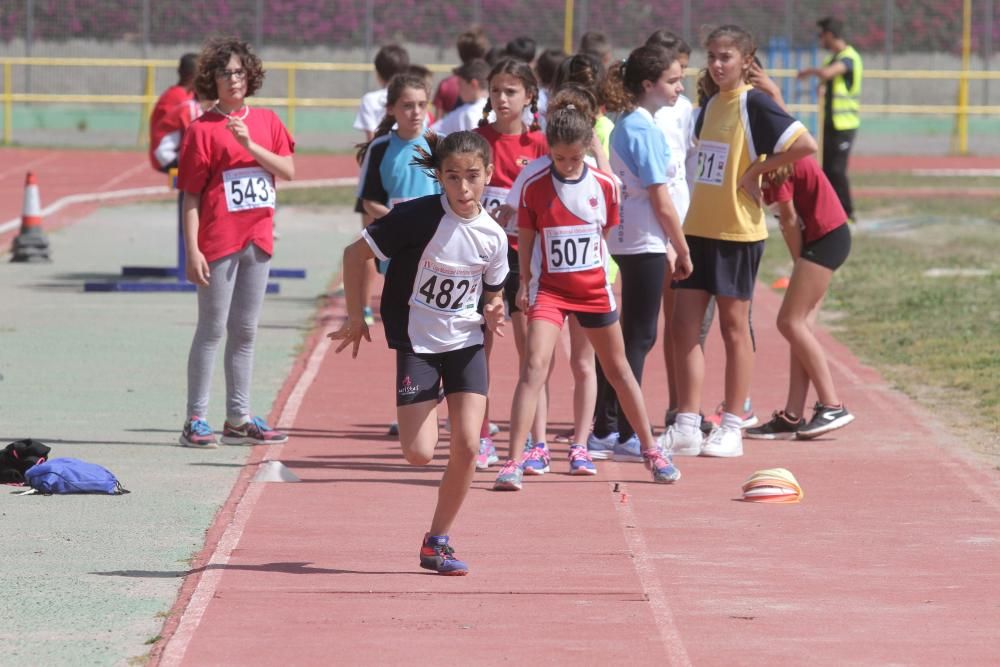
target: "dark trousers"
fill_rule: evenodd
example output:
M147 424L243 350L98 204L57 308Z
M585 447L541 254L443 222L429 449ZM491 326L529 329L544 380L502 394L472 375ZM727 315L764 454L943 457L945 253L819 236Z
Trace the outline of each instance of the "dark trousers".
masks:
M637 381L641 383L645 359L656 341L659 315L662 299L662 288L667 265L665 253L648 253L636 255L619 255L613 256L619 267L622 284L620 311L620 319L626 356L630 367ZM597 367L598 390L594 430L595 436L604 437L616 430L623 442L636 433L622 412L615 392L607 380L598 362Z
M848 217L853 218L854 213L847 173L849 155L854 143L857 133L856 129L839 131L827 126L824 130L822 169L833 187Z

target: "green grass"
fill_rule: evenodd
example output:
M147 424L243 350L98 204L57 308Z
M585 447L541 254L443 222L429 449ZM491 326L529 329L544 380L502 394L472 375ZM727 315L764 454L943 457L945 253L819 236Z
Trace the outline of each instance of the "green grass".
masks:
M887 201L859 200L857 209L862 222L854 231L852 253L846 264L836 273L824 308L833 333L866 362L875 366L903 391L923 402L946 421L972 423L988 432L984 441L977 442L977 451L1000 455L1000 287L1000 223L995 202L971 200L933 202L920 200ZM773 233L762 266L762 281L786 272L791 260L779 236ZM923 275L930 268L984 269L992 272L988 276L934 278Z
M851 174L851 183L854 188L891 186L895 187L962 188L1000 188L1000 177L992 176L932 176L912 174L905 172L860 172Z
M315 188L293 189L284 189L280 191L279 199L280 205L309 206L330 206L354 208L356 200L356 189L352 187L319 187Z

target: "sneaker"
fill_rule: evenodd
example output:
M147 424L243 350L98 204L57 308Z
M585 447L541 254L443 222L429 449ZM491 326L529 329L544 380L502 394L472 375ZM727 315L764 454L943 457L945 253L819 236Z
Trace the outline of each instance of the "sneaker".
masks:
M488 431L490 436L495 435L500 432L500 427L496 424L492 422L488 422Z
M643 455L641 451L641 446L637 435L634 434L624 442L619 442L615 445L612 456L613 460L621 462L643 462Z
M180 444L186 447L209 449L216 449L218 446L213 430L205 420L197 417L192 417L185 422L179 440Z
M673 483L677 481L681 478L681 473L677 467L673 464L669 456L665 455L659 447L657 447L642 453L642 457L646 466L652 473L654 482L659 483Z
M670 456L697 456L701 453L703 444L703 436L702 431L692 434L684 433L675 424L670 426L667 430L660 438L658 443L663 452Z
M570 446L569 451L569 475L588 475L592 476L597 474L596 468L589 453L584 445L576 444Z
M521 464L512 460L508 460L500 470L494 483L494 490L501 491L518 491L522 489L523 475L523 469Z
M812 419L806 425L799 428L796 432L796 439L811 439L823 434L843 427L852 422L855 417L847 411L845 406L834 407L826 406L816 403Z
M549 472L550 468L549 466L551 455L544 442L537 443L527 451L527 457L522 464L522 468L525 475L539 476Z
M665 428L667 429L675 423L678 410L674 409L668 409L665 415ZM700 428L703 434L707 435L715 426L712 422L706 419L703 414L700 414L701 419Z
M801 418L794 422L788 419L784 411L780 410L773 413L771 420L760 426L746 429L745 436L751 439L763 439L768 440L789 439L795 436L797 430L805 426L805 420Z
M366 325L370 327L375 324L375 320L372 309L366 305L363 310L363 319Z
M426 534L420 552L420 567L426 569L434 571L441 575L450 576L463 576L468 574L468 565L454 556L454 549L448 544L449 536L432 536Z
M612 433L602 438L597 437L592 431L587 440L587 449L592 459L597 460L604 460L609 459L615 448L618 442L619 437L617 432Z
M570 429L558 433L554 438L556 442L561 443L574 443L575 439L575 429Z
M499 459L492 438L480 438L479 452L476 458L476 470L485 470L499 461Z
M713 457L739 457L743 455L742 436L742 430L738 428L726 427L720 427L713 430L703 443L700 456Z
M249 444L259 445L266 444L280 444L288 441L288 437L285 433L272 429L261 417L253 417L251 420L240 426L234 426L227 421L224 425L223 435L221 439L224 444L232 445Z
M739 415L741 419L740 429L744 429L756 426L760 421L753 412L751 399L747 398L744 404L743 412ZM715 413L706 419L703 418L703 427L707 421L715 428L721 427L722 414L725 410L725 404L723 401L716 409Z

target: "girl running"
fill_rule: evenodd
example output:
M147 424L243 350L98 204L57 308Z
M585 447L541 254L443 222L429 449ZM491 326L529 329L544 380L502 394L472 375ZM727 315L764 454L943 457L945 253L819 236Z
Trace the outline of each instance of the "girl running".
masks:
M815 159L807 158L764 175L764 203L777 208L782 234L795 264L777 319L778 329L790 344L789 388L785 408L773 413L772 419L759 427L747 429L744 434L750 439L810 439L845 426L854 420L839 398L822 348L812 330L833 274L847 260L851 245L848 217L835 191ZM752 83L783 105L779 88L756 64L751 71ZM812 419L806 424L803 414L810 382L816 387L818 398Z
M187 419L179 439L184 447L217 448L214 432L206 420L215 351L225 332L226 418L222 438L224 444L264 444L285 442L288 436L271 428L262 418L251 415L250 396L254 346L273 250L273 222L275 202L275 176L289 180L294 177L293 140L279 119L271 110L249 107L245 100L261 87L264 75L263 65L247 43L231 38L209 41L199 57L195 88L201 99L218 100L211 110L190 124L182 141L177 186L183 193L183 227L187 254L186 277L198 286L198 320L188 359Z
M556 102L550 108L546 130L552 165L528 179L521 193L519 212L519 247L521 278L517 301L529 318L526 355L512 404L510 439L511 456L495 479L495 490L521 490L527 456L521 451L564 319L570 314L583 327L612 385L622 394L624 412L638 425L641 455L656 482L670 483L679 479L680 473L654 443L640 390L626 359L613 293L608 280L608 255L604 236L618 224L619 191L612 177L588 166L583 162L594 136L593 119L570 104L561 109ZM583 444L570 446L570 474L596 475L594 465ZM578 433L586 432L585 425L578 425Z
M739 26L727 25L714 29L706 39L709 78L718 91L712 95L695 122L695 134L698 138L698 164L693 195L684 229L694 264L693 274L673 284L677 291L673 327L676 343L677 382L680 396L676 421L666 432L663 442L665 449L675 454L733 457L742 456L741 416L732 412L732 406L744 406L748 394L754 354L749 321L749 308L766 233L759 182L762 174L805 157L816 151L816 144L803 125L790 116L766 94L746 83L756 48L751 35ZM725 398L721 424L702 442L700 408L705 358L699 343L699 333L710 296L715 295L726 353Z
M456 557L447 537L467 493L474 474L479 434L485 411L488 380L481 322L500 335L505 313L501 294L508 270L506 235L479 203L493 170L490 147L484 138L466 130L441 139L428 134L428 150L415 163L434 173L446 194L422 197L400 205L362 231L362 238L345 248L343 260L347 321L328 338L341 341L337 353L350 345L356 358L362 338L371 340L363 315L362 276L365 262L371 258L394 259L388 266L382 300L382 318L388 343L397 354L396 397L400 441L404 458L413 465L425 465L432 460L439 435L436 408L442 386L451 421L449 459L439 489L436 509L420 549L420 566L445 575L466 575L469 567ZM483 317L476 307L481 293L486 297Z
M522 120L526 110L537 119L538 87L530 66L525 62L508 58L498 62L488 75L489 98L483 111L483 118L475 131L486 139L490 145L494 156L494 170L483 196L483 205L496 220L500 218L500 209L506 200L511 186L524 166L548 152L544 134L539 131L537 120L527 127ZM507 310L511 318L516 349L522 362L527 326L526 319L514 300L519 284L516 219L512 219L504 228L508 237L508 262L510 269L504 291ZM489 431L488 409L480 436L480 449L476 464L478 469L484 470L499 460ZM540 443L544 451L545 429L547 414L547 396L543 391L532 432L533 443ZM486 332L486 356L489 361L493 343L492 333ZM492 112L495 118L494 123L487 122Z
M655 342L664 282L668 267L675 278L686 278L691 272L691 261L678 214L672 202L669 189L671 152L663 133L655 124L654 115L663 107L673 105L683 90L683 69L674 51L648 45L635 49L615 73L618 86L609 86L606 101L609 107L624 110L611 135L611 165L623 184L622 223L609 238L611 253L620 268L622 280L622 330L629 364L636 379L641 383L645 359ZM587 445L594 458L607 458L610 454L617 460L641 460L640 439L625 415L621 414L618 398L599 368L597 409L593 432ZM668 265L667 250L671 243L676 251L675 266Z

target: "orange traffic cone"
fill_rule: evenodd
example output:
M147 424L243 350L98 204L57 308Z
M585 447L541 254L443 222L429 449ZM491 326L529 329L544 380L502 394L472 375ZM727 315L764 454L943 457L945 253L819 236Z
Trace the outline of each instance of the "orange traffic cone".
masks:
M14 240L12 262L39 262L50 261L49 254L49 242L42 228L42 220L39 191L36 177L32 172L28 172L26 176L22 215L22 225L19 234Z
M782 276L773 282L770 286L774 289L787 289L790 283L790 278L786 276Z

